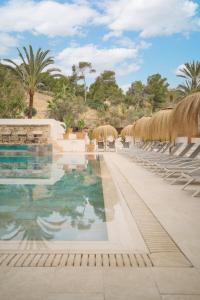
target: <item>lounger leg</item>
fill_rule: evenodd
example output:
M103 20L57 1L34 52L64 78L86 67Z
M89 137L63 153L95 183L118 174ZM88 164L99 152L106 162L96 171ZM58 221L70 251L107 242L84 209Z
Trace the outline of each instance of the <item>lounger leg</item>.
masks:
M175 174L176 172L177 171L171 172L172 171L168 172L165 176L162 177L168 178Z
M182 188L183 191L189 184L190 184L196 180L193 178L189 180Z
M184 178L182 175L181 176L175 179L171 182L172 186L174 184L181 179Z
M200 189L196 190L192 195L194 197L198 196L199 192L200 194Z

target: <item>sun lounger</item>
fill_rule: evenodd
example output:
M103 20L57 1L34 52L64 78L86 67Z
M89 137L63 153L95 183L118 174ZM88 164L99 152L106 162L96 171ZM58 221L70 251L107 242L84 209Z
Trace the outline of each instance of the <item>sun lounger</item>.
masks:
M200 166L200 160L196 159L195 159L200 153L200 145L198 145L195 149L190 155L189 157L182 157L181 155L180 159L177 160L177 164L170 164L167 166L166 167L164 171L166 172L165 176L164 177L168 179L173 176L174 177L179 177L182 171L186 171L193 170L199 166ZM188 151L187 152L191 149L191 147L187 147ZM175 182L176 181L172 182L175 183ZM187 154L186 152L185 154Z
M125 149L129 148L130 144L130 142L124 142L123 144L123 148L125 148Z
M108 141L107 145L107 149L110 150L115 150L115 139L114 141L110 142L112 141Z
M173 150L169 156L167 153L171 144L167 143L158 145L158 144L149 143L145 148L141 148L133 147L129 153L130 158L134 161L144 166L153 172L163 177L168 180L170 180L172 184L177 183L181 183L183 190L187 188L190 184L195 183L200 183L200 159L198 159L200 156L200 144L193 143L187 144L179 143ZM198 186L192 196L198 196L200 193L200 187Z
M105 145L103 141L98 141L97 144L97 150L100 151L100 150L104 151L105 149Z
M200 183L200 166L195 169L191 171L183 171L179 177L175 179L173 183L179 183L183 184L184 183L183 187L182 185L182 190L185 190L187 186L188 186L193 183ZM200 188L198 187L194 193L191 195L196 196L200 193Z

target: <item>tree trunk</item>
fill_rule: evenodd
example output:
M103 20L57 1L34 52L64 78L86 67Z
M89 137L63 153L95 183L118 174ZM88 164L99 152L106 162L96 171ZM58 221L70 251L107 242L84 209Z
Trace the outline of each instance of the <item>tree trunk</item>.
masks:
M28 118L31 119L32 117L33 102L34 96L34 92L30 91L29 94L29 105Z
M87 92L86 81L84 77L84 98L85 104L87 101Z

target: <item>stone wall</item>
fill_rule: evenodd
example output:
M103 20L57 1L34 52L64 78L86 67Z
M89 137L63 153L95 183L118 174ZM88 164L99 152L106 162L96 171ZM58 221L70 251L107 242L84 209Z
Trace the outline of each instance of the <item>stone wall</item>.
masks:
M20 143L27 144L45 144L49 143L50 137L50 126L48 125L0 125L0 143L3 144L22 144Z

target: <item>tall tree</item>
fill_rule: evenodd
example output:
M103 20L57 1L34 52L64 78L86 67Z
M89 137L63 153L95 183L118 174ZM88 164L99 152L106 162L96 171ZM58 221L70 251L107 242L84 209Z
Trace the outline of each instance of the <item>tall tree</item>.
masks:
M114 104L118 104L124 101L124 97L122 89L121 90L116 82L115 76L115 72L113 71L107 70L109 71L105 71L97 77L95 81L90 87L89 94L92 104L93 108L97 108L104 105L105 103Z
M177 90L176 88L177 93L177 97L179 101L180 100L185 97L189 95L194 92L196 91L192 89L191 82L190 82L186 80L184 84L182 84L178 85Z
M144 84L140 81L134 81L131 85L126 93L126 102L128 105L132 105L136 108L134 109L143 108L146 101L148 100L148 96L146 92L146 88Z
M3 118L18 118L23 117L23 113L26 105L25 102L25 93L23 88L20 82L16 76L11 71L7 69L5 65L1 64L0 65L0 117Z
M50 117L60 121L64 121L65 117L69 117L73 120L71 125L75 126L75 121L79 118L79 114L83 113L84 112L86 107L84 101L83 97L77 96L75 94L72 86L70 85L63 85L59 92L55 94L54 98L48 103L49 113Z
M185 79L185 82L177 87L177 91L180 99L190 94L195 92L200 91L200 62L198 61L194 61L191 63L185 63L183 67L180 70L180 74L177 75L177 76Z
M29 105L28 118L32 118L34 95L41 78L43 72L45 71L50 74L59 70L55 68L46 68L55 63L53 57L49 56L49 50L43 51L40 47L35 54L31 45L29 45L29 49L23 46L24 54L17 48L20 59L22 63L18 64L12 60L6 59L4 60L8 63L7 67L11 69L18 77L23 84L29 95ZM58 74L54 74L53 76L58 76Z
M185 79L186 81L186 86L189 86L189 84L192 91L196 91L200 89L200 62L198 61L194 61L191 63L185 63L183 67L180 70L180 74L176 75Z
M72 73L73 71L72 77L74 77L75 81L83 80L84 88L84 96L85 104L87 101L87 92L86 75L87 73L91 74L96 72L95 69L92 68L92 64L89 62L79 62L77 66L73 65L72 68Z
M168 93L168 89L169 85L166 78L161 78L163 77L159 74L153 74L147 78L147 82L146 91L149 95L152 106L152 110L154 111L158 108L161 108L163 103L166 102Z

